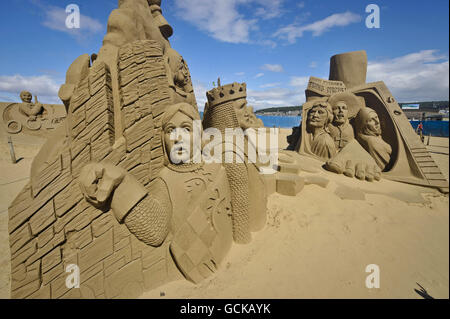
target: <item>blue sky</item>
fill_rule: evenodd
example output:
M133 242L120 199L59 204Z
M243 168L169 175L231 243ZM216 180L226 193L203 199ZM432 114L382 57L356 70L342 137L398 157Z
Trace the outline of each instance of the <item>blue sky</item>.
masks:
M424 1L352 0L341 1L319 0L162 0L163 13L174 29L174 34L170 39L172 46L188 61L200 110L204 107L205 93L220 76L223 84L235 81L247 83L249 104L257 108L276 106L298 105L304 102L304 92L309 76L328 78L329 58L334 54L363 49L367 51L369 60L368 81L384 80L399 101L407 102L449 99L449 0ZM27 88L44 103L60 103L56 93L64 81L67 67L81 54L99 52L110 12L117 7L117 0L76 0L66 1L44 0L10 0L0 2L0 37L2 45L0 52L0 101L17 101L20 90ZM78 4L82 13L81 29L75 32L65 28L65 7L71 3ZM366 29L366 6L373 3L381 8L381 29Z

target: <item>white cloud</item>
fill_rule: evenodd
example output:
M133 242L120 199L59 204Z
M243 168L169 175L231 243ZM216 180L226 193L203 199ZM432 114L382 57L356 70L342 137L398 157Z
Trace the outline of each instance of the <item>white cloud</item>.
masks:
M311 68L316 68L318 66L317 62L313 61L312 61L309 66Z
M24 90L30 91L34 95L38 95L38 100L44 103L53 103L62 104L61 100L58 97L59 85L55 79L47 75L31 76L14 75L12 76L0 76L0 93L15 97L15 100L19 100L19 93Z
M263 40L257 40L252 43L254 43L259 45L271 47L272 49L276 47L277 47L277 43L276 42L272 40L265 39Z
M269 83L258 86L261 88L271 88L276 87L281 85L281 83L279 82L275 82L277 83Z
M297 76L293 76L290 80L290 86L296 87L298 89L306 89L307 85L309 81L309 77L307 76L301 77Z
M449 64L448 57L440 55L436 50L426 50L391 59L369 62L368 73L368 82L377 81L384 81L395 97L402 102L408 102L438 100L448 100L449 96ZM283 83L269 83L260 85L258 90L248 89L247 94L248 104L254 106L255 110L264 108L284 106L302 105L305 101L305 90L309 80L309 76L291 76L289 82L289 87L279 87ZM206 99L205 95L206 91L206 87L195 85L196 90L199 108L202 109Z
M317 21L308 25L300 26L295 23L279 29L278 31L274 33L274 36L280 38L285 39L291 44L296 42L297 38L302 38L305 32L312 32L312 36L319 36L333 28L340 26L340 27L350 25L350 24L360 22L362 18L360 15L348 11L344 13L337 13L330 16L322 20Z
M277 72L279 73L284 71L282 65L278 64L265 64L260 68L263 70L265 70L273 72Z
M241 76L239 77L245 76L245 72L238 72L234 74L237 76Z
M256 16L260 17L265 20L270 19L276 18L280 17L283 13L282 7L283 1L284 0L255 0L253 1L262 6L258 8L256 8L255 13Z
M92 34L100 33L104 31L104 27L102 23L95 19L85 15L81 14L80 17L80 29L70 29L66 27L66 20L68 16L64 8L57 7L53 6L41 6L45 15L45 20L41 23L45 26L53 30L65 32L72 35L76 37L85 37Z
M267 108L272 107L289 106L300 105L304 103L305 99L303 91L293 90L285 88L272 88L267 90L248 90L247 97L248 104L253 106L255 109Z
M17 99L18 98L14 99L9 96L5 95L0 95L0 101L3 102L15 102Z
M193 0L189 1L181 0L175 0L175 7L177 11L177 15L182 19L194 25L201 30L206 32L215 39L225 42L236 43L245 43L249 42L249 36L250 30L254 27L256 20L246 18L237 11L237 5L248 2L248 0L229 0L225 1L219 0Z
M205 103L207 102L206 92L213 88L208 89L205 83L198 81L193 80L193 83L194 91L198 107L200 111L204 110Z
M255 78L259 78L264 76L264 73L258 73L255 77Z
M276 87L282 84L280 83L271 83L259 86L259 87L266 90L248 90L247 98L249 105L252 105L256 109L275 107L300 105L305 102L305 95L304 93L310 77L302 77L298 76L296 77L291 77L289 84L292 88L282 88Z
M251 35L251 31L258 29L258 23L261 19L264 20L280 17L283 13L282 7L284 0L193 0L189 1L183 0L174 0L175 4L175 10L178 17L194 25L200 30L205 32L215 39L223 42L236 43L248 43L252 42ZM238 9L245 5L251 8L252 15L246 15ZM269 40L258 40L254 43L264 45L275 46L274 42Z
M403 102L442 100L449 100L449 62L448 57L440 55L436 50L424 50L396 58L369 62L368 69L368 82L379 81L384 81L396 99Z

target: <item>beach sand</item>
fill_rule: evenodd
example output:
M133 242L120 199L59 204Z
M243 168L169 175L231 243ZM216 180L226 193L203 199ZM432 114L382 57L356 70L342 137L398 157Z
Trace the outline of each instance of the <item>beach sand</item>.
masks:
M384 180L378 184L359 181L335 174L321 172L316 174L310 173L304 176L323 176L329 180L325 188L314 184L308 185L295 197L284 196L276 193L270 196L268 204L269 214L266 226L262 231L254 234L252 243L248 245L234 245L222 266L214 276L196 286L184 280L170 283L146 293L141 298L382 298L422 298L417 292L421 285L433 298L449 298L449 204L447 196L421 188ZM10 275L7 207L28 180L31 162L43 141L33 138L14 138L17 159L23 157L16 165L10 162L9 148L5 136L0 136L0 212L0 298L10 298ZM432 138L428 147L444 174L448 179L449 151L449 138ZM366 265L378 264L380 272L380 288L367 289L366 284ZM348 191L358 193L358 189L365 189L365 200L345 199ZM290 134L290 130L282 129L279 138L279 147L286 147L286 136ZM418 199L416 203L408 203L404 200L408 195ZM419 197L420 192L429 193ZM391 196L394 191L398 196Z

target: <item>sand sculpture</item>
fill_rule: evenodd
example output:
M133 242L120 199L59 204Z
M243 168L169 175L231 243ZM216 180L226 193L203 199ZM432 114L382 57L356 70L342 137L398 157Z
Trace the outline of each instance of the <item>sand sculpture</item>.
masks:
M22 134L42 136L46 136L60 125L67 115L64 105L55 105L43 104L38 101L37 96L35 96L35 101L32 103L32 94L27 91L22 91L20 94L21 103L10 103L0 102L0 111L2 114L3 119L2 124L4 130L10 134Z
M333 113L333 118L332 125L328 125L328 127L330 134L333 139L335 143L336 149L340 151L350 142L355 138L353 128L350 123L350 119L354 118L357 111L358 113L358 101L354 95L346 93L342 93L340 94L336 94L331 97L329 102L331 105Z
M333 112L331 106L328 102L318 101L313 104L307 114L307 130L310 141L311 152L320 158L327 160L333 157L337 152L335 144L329 132L328 127L333 119Z
M43 105L37 101L37 96L35 103L32 103L32 96L31 92L23 91L20 93L20 97L22 101L21 105L19 106L19 110L23 115L27 116L29 120L34 121L35 121L38 115L42 115L42 114L44 110Z
M411 126L406 116L397 102L383 82L366 83L367 57L365 50L336 55L331 58L329 81L311 76L306 92L306 102L303 106L303 120L298 128L294 128L293 133L288 139L289 145L288 150L294 150L301 154L322 161L327 170L348 176L370 181L376 181L382 177L396 181L436 188L446 193L448 192L448 182ZM327 111L330 123L318 128L317 105L324 105L321 109ZM334 148L330 144L334 140Z
M59 96L68 110L67 120L50 137L32 163L31 180L9 207L9 225L11 256L11 298L132 298L172 280L186 279L196 283L214 273L233 243L248 243L252 233L265 225L266 205L265 186L256 165L244 162L236 164L176 163L168 153L174 142L167 138L170 131L200 119L186 62L170 45L168 39L173 31L161 13L160 1L119 0L119 8L111 13L103 46L97 56L82 55L73 62L66 73L66 83L61 86ZM213 111L208 118L211 125L218 128L223 112L233 118L235 128L240 126L234 108L216 108L223 101L217 100L210 105ZM66 283L69 269L79 268L80 288L71 289ZM176 147L175 159L184 157L187 144ZM238 95L245 100L245 94Z
M208 116L205 116L204 124L205 128L210 127L209 121L210 115L207 113L212 113L214 108L219 104L219 100L223 104L227 103L232 104L233 110L233 117L236 117L238 126L245 130L249 128L260 128L264 127L262 120L256 117L252 106L247 105L246 96L247 98L246 83L234 83L223 86L222 87L220 77L217 82L218 83L218 87L212 90L207 93L208 101L205 106L204 112ZM228 127L238 127L233 122L233 126L226 126ZM227 98L223 97L227 94ZM215 96L219 95L219 97Z
M224 169L220 164L188 163L173 163L169 155L175 142L169 138L173 129L188 126L191 135L193 131L192 120L200 120L198 113L192 106L186 103L179 103L168 107L163 117L161 140L163 147L165 166L147 189L131 174L122 168L106 164L94 163L85 166L79 180L85 197L95 206L108 211L106 202L110 201L111 212L119 224L125 224L129 231L139 240L152 247L159 247L166 241L170 242L169 248L176 264L186 278L194 282L199 282L215 271L232 244L232 217L233 213L228 180ZM192 145L179 145L183 152ZM176 154L177 157L182 157L187 153ZM194 152L189 152L191 158Z
M367 107L360 110L355 120L355 127L357 139L358 141L363 147L374 159L382 171L390 162L392 151L392 147L382 139L382 134L379 117L373 109Z
M223 161L230 183L233 206L233 212L237 216L233 223L234 237L235 241L239 243L247 243L251 241L251 231L258 231L265 225L266 217L266 193L264 183L259 173L256 163L249 163L248 158L248 149L245 149L245 145L249 145L249 143L244 143L244 147L240 153L237 148L242 146L236 144L229 148L233 150L235 157L243 153L242 163L226 163L225 158L226 154L223 154ZM256 118L251 110L246 110L246 84L234 83L222 86L219 79L219 86L207 92L208 102L204 112L203 125L204 129L215 128L219 130L224 137L226 129L234 129L239 128L243 130L258 127L257 122L249 119L249 112ZM248 142L248 136L244 136L244 140ZM225 139L222 143L228 143ZM221 149L226 150L225 145Z
M221 140L222 158L230 156L241 161L214 163L190 161L195 154L193 144L170 138L173 131L195 132L194 123L200 120L187 63L170 45L168 40L174 31L162 15L160 0L120 0L118 9L111 13L103 45L98 54L79 56L68 69L65 82L59 90L59 96L67 109L67 120L52 134L32 163L31 179L9 207L9 224L11 259L11 298L134 298L167 282L185 279L197 284L218 270L232 245L250 243L253 233L263 228L266 222L267 195L274 191L291 196L297 195L306 183L326 184L327 180L300 177L298 164L290 162L289 152L280 154L285 160L275 175L261 175L261 163L248 161L251 151L262 152L246 134L244 147L235 140ZM293 154L304 155L302 168L308 169L308 160L320 161L328 170L370 181L386 178L449 190L445 180L383 83L365 84L367 60L363 51L332 57L330 80L311 78L306 95L302 124L296 131L299 136L291 136ZM246 102L246 83L221 84L208 92L202 129L222 132L232 128L237 132L263 126ZM66 284L71 269L79 270L79 289ZM39 116L41 108L35 104L27 116Z

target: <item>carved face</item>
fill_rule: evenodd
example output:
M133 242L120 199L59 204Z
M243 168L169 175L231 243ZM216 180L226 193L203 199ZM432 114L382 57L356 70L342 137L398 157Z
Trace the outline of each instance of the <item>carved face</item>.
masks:
M188 163L192 157L193 149L193 120L182 112L177 112L164 127L164 137L165 149L171 163L174 164Z
M258 120L254 114L253 112L253 108L249 106L247 106L247 102L245 98L241 98L233 102L233 106L238 120L239 125L243 130L253 127L258 126Z
M375 111L371 111L369 114L367 121L366 119L364 130L363 129L364 134L368 135L377 136L381 135L381 129L379 117Z
M316 105L311 108L308 113L307 124L312 127L324 127L327 123L328 115L329 117L328 112L326 108L320 105Z
M31 103L32 99L32 94L29 92L25 91L20 94L20 96L21 100L25 103Z
M332 109L333 111L333 123L337 125L341 125L347 122L348 120L348 107L345 102L341 101L335 104Z
M176 73L174 79L175 84L183 88L188 84L189 80L189 72L186 65L185 61L182 59L180 59Z

